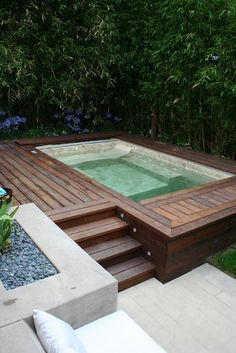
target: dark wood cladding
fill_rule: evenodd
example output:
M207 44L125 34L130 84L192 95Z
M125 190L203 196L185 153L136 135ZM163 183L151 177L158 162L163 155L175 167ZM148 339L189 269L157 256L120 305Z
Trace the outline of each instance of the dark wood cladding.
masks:
M184 237L178 238L168 243L168 247L166 259L165 274L164 282L171 280L186 272L195 268L195 267L204 263L206 258L233 243L236 241L236 217L235 216L211 224L201 229L192 231L191 233L187 233Z
M34 145L53 144L116 138L151 149L219 169L232 174L236 174L236 163L228 160L193 151L176 146L147 139L116 132L103 132L95 134L76 135L17 140L17 143L0 141L0 184L13 190L15 204L22 204L33 202L63 228L76 226L79 218L79 229L83 229L82 225L91 222L98 222L100 230L109 232L108 225L103 223L103 219L115 216L126 222L130 229L130 235L142 244L144 257L155 265L155 273L157 278L163 282L168 281L186 272L203 263L209 255L236 241L236 176L231 177L192 188L153 198L137 203L100 184L81 173L35 149ZM120 227L122 223L116 221L116 227ZM116 267L111 264L112 270L117 271ZM107 234L103 235L107 239Z

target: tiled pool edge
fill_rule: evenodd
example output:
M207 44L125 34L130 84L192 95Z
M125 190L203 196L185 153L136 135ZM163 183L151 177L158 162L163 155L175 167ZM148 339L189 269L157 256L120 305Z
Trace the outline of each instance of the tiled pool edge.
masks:
M66 150L68 150L69 154L78 152L80 147L82 152L86 151L86 146L88 151L96 149L93 145L97 145L103 150L108 144L113 145L114 151L117 144L119 149L124 152L122 153L127 153L133 149L137 152L143 154L148 154L152 157L156 157L164 160L174 165L178 163L182 167L194 172L208 175L219 180L222 179L228 178L233 176L233 174L199 163L185 159L184 157L179 157L155 150L150 149L144 146L139 145L131 142L124 141L118 138L116 139L99 140L71 143L67 144L47 145L42 145L35 148L39 150L53 158L57 159L58 155L59 155Z
M1 345L0 352L10 352L12 353L21 351L19 346L14 335L14 326L18 327L19 331L26 332L26 338L31 329L22 322L25 321L32 327L32 310L37 308L43 310L48 311L69 322L74 327L78 327L97 318L115 311L117 306L117 284L114 278L109 274L79 247L59 228L41 211L33 204L27 204L20 207L17 217L17 220L28 233L39 247L58 269L60 274L6 292L3 286L0 286L0 337ZM3 340L5 332L12 332L10 340ZM27 341L23 341L26 345L24 348L25 353L34 353L29 346L27 350Z

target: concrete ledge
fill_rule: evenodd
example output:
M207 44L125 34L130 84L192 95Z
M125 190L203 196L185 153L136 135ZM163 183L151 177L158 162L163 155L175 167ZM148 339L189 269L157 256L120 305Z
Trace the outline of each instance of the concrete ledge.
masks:
M32 328L30 328L24 321L20 321L0 328L0 343L1 341L0 350L1 353L45 353L45 352Z
M37 309L48 311L71 324L73 328L77 328L104 315L114 312L117 307L117 283L115 279L89 256L86 252L77 245L58 227L38 208L33 204L21 205L16 218L16 219L25 230L40 249L50 260L58 270L59 274L38 281L31 284L7 291L0 282L0 331L10 330L10 325L23 320L33 327L32 322L32 310ZM3 347L1 343L0 353L13 351ZM12 339L11 334L8 339Z

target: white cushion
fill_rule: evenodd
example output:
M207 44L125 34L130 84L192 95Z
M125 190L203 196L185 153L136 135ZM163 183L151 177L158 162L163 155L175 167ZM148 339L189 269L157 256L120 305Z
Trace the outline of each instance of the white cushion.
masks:
M83 344L86 347L87 353L160 353L166 353L151 337L147 335L145 331L138 326L129 316L122 311L118 311L114 313L92 322L74 331L78 338Z
M59 319L54 316L42 311L38 310L33 310L33 318L37 333L40 341L47 353L63 353L67 352L66 349L72 349L72 353L73 351L79 353L87 353L83 345L76 336L72 327L67 323Z
M60 353L76 353L78 352L73 349L69 347L66 347L62 349Z

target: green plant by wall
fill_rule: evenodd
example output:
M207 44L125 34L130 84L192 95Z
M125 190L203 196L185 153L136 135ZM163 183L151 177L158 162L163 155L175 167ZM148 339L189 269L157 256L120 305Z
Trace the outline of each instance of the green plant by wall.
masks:
M10 209L12 205L13 204L6 201L4 201L1 206L0 209L0 252L4 251L10 247L11 243L10 237L13 224L13 220L16 213L19 207L19 206L15 208L12 212L8 213Z

